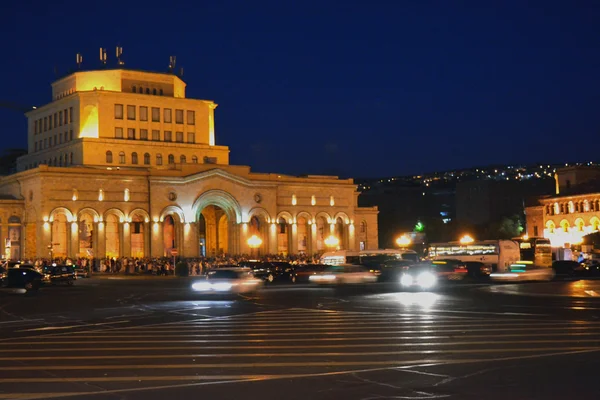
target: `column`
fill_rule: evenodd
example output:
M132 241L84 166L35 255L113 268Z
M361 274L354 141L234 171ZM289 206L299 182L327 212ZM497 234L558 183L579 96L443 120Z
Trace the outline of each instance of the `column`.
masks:
M288 244L288 253L291 254L297 254L298 252L298 240L297 223L293 223L288 225L291 231L290 237L290 241Z
M310 245L311 250L311 254L317 253L317 224L313 222L310 226L310 241L311 247Z
M268 242L269 244L268 253L271 254L277 254L278 245L277 234L277 224L273 222L273 223L270 224L269 231L269 238Z
M348 241L349 245L348 250L358 250L357 242L355 232L355 227L352 220L348 226Z
M144 257L150 257L151 255L151 251L152 245L151 247L152 235L152 225L147 219L143 226L144 228Z
M73 220L70 224L67 222L70 226L68 230L70 233L70 249L68 250L70 258L76 258L79 251L79 229L77 221Z
M162 257L164 252L163 245L163 240L162 223L158 221L152 222L151 235L151 257Z
M121 246L120 252L121 256L126 257L131 257L131 225L126 219L122 224L120 232L121 242Z
M97 242L95 247L96 251L95 255L99 260L106 257L106 227L105 222L101 221L94 225L97 233L96 238Z
M238 255L239 254L250 254L251 250L247 242L249 237L249 224L247 223L242 223L238 225L239 239Z

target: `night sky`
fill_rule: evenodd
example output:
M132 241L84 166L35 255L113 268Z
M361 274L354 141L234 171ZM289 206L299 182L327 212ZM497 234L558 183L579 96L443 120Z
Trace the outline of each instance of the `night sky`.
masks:
M356 177L392 176L491 164L574 161L599 161L600 97L600 8L597 1L449 1L407 0L371 1L238 1L218 0L190 2L70 1L22 1L4 5L0 18L2 55L0 100L27 105L43 105L50 100L50 82L55 79L54 68L63 73L75 66L75 54L83 53L85 69L98 66L99 47L106 47L110 64L114 62L115 45L122 45L125 67L166 72L170 54L177 57L177 67L184 67L188 97L210 99L220 104L216 111L216 141L231 148L231 163L249 165L256 171L298 174L333 174ZM2 148L26 147L25 118L16 111L0 109Z

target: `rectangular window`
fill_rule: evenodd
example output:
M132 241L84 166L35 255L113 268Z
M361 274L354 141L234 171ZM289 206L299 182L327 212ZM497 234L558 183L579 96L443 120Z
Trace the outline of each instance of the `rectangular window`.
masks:
M123 139L123 128L121 127L115 127L115 138Z
M183 110L178 110L180 109L176 110L176 123L178 124L182 124L184 123L183 118Z
M127 108L127 119L130 120L135 120L136 118L136 106L132 105L128 105Z
M50 137L49 138L49 147L52 147L53 145L53 140L52 136Z
M64 134L64 142L66 143L68 140L68 131L65 131Z
M55 146L58 145L57 136L55 133L54 138L54 144Z
M176 132L176 142L181 143L183 143L183 132Z
M171 142L172 140L172 132L170 131L165 131L164 134L164 141L167 142Z
M160 141L160 131L158 130L152 130L152 140L155 141Z
M34 145L34 151L36 151L37 153L38 147L38 142L35 142Z
M48 126L48 130L52 130L53 126L53 119L51 114L48 118L49 123Z
M73 130L70 130L70 140L72 141L74 138Z
M123 105L121 104L115 104L115 119L123 119Z
M58 125L58 114L56 113L54 113L53 118L53 125L55 129Z
M144 106L140 106L140 121L147 121L148 119L148 108Z
M62 144L62 138L63 138L62 134L58 134L58 143L61 144Z
M63 124L63 112L61 111L59 111L59 126L62 126Z
M135 140L135 129L133 128L128 128L127 133L127 138L133 140Z
M65 126L68 122L68 109L64 109L64 120Z
M47 131L48 123L48 118L46 117L44 117L44 125L43 123L44 128L43 129L45 133Z
M38 132L38 122L36 119L34 122L34 134L37 134Z
M44 146L43 146L45 150L47 147L47 138L45 138L44 141Z
M190 125L195 125L195 111L192 111L188 110L187 113L187 124Z
M140 129L140 139L143 140L148 140L148 130L146 129Z
M152 107L152 122L160 122L160 108L156 107Z
M172 110L170 109L164 109L164 122L167 123L172 123Z
M190 143L195 143L195 133L191 132L188 132L187 135L187 142Z
M73 107L70 107L69 110L69 122L72 123L73 121Z

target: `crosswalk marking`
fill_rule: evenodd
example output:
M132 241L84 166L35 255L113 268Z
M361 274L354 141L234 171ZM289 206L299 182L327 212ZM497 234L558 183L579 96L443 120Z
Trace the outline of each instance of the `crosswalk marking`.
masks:
M145 326L115 327L40 335L34 339L18 338L0 342L0 399L31 399L119 392L191 385L214 384L347 373L356 371L395 368L412 368L416 366L513 360L585 352L600 351L600 322L570 321L525 318L517 315L492 318L481 316L459 317L429 314L390 314L301 309L282 309L242 315L206 318ZM82 392L82 383L110 384L112 389L107 391L91 384ZM28 393L22 393L23 384L27 384Z

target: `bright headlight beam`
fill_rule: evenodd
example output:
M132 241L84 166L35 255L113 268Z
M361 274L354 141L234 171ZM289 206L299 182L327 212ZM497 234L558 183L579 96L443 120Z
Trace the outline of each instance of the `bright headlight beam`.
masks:
M436 283L437 279L435 275L429 272L421 272L417 277L417 283L420 287L425 288L429 288L433 287Z

